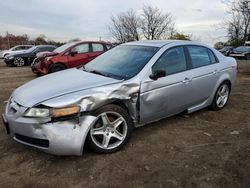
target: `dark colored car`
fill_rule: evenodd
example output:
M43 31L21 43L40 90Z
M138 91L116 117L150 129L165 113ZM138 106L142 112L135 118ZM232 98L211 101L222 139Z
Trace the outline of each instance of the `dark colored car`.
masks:
M232 53L232 52L234 48L235 47L229 46L225 46L225 47L219 50L223 55L227 56L231 55L229 54Z
M89 62L104 52L112 48L112 44L111 43L90 41L84 41L80 42L76 42L68 43L64 45L59 47L52 52L50 53L39 53L37 59L35 59L31 66L32 71L37 74L39 75L43 75L54 72L60 71L66 69L80 66L85 64Z
M230 52L230 56L232 57L239 58L243 58L249 60L250 58L250 46L241 46L239 47L238 47L234 49L233 50L231 54Z
M18 67L26 65L30 65L36 57L37 54L41 52L49 51L50 52L56 49L56 47L51 45L39 45L32 47L26 51L18 52L14 53L14 52L6 56L4 60L7 65L11 65L18 66Z

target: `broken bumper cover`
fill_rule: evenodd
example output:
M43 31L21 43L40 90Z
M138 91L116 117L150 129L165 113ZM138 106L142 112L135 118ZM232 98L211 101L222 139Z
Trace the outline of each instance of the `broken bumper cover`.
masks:
M32 72L38 75L44 75L48 74L48 72L47 68L44 67L43 69L40 64L41 63L36 63L38 64L31 65L31 68Z
M62 121L45 123L37 123L37 121L31 118L27 118L21 117L14 120L4 114L5 120L8 125L11 137L17 142L37 148L45 152L56 155L82 155L83 147L89 130L96 117L89 115L83 116L79 118L79 120L74 119Z

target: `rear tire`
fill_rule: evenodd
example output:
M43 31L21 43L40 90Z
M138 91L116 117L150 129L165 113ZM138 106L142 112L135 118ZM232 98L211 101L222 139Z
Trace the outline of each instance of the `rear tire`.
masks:
M53 65L52 65L49 72L51 73L61 71L66 69L66 67L64 65L60 64L55 64Z
M217 111L223 109L226 105L228 101L230 93L230 84L227 82L223 82L218 88L216 91L213 101L211 105L212 110Z
M130 137L133 130L133 126L131 118L125 109L121 108L120 106L114 105L106 105L97 110L92 114L97 117L95 123L91 127L87 137L87 143L90 148L93 151L97 153L112 153L120 150L128 141Z

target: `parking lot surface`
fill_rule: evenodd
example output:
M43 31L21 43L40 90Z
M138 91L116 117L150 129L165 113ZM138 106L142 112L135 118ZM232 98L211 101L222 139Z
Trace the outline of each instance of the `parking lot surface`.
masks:
M135 130L129 143L119 152L112 154L96 154L86 149L83 156L79 157L63 157L50 155L33 148L17 143L7 135L2 123L0 123L0 187L84 187L172 187L187 187L193 188L197 187L210 188L224 187L229 188L234 188L238 187L245 188L249 187L250 183L250 61L243 60L238 62L239 70L237 83L233 89L227 106L221 111L216 112L206 109L188 115L184 114L180 114L142 127ZM2 113L3 101L7 100L13 90L26 82L36 78L36 76L31 72L30 67L7 67L1 59L0 62L0 96L1 108L0 112Z

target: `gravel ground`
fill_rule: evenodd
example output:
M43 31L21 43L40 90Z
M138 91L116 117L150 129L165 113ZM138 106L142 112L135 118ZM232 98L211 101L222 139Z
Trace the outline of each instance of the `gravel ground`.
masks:
M80 157L60 157L47 154L33 148L19 144L14 141L7 135L1 122L0 126L0 187L84 187L172 187L190 187L215 188L219 187L232 188L246 188L250 187L250 77L250 61L239 61L239 71L237 83L233 90L228 104L223 110L216 112L206 109L187 115L182 114L139 128L135 130L130 141L122 151L112 154L105 155L92 153L86 149L84 155ZM29 67L20 68L12 67L7 67L0 59L0 95L1 107L3 101L7 100L13 90L24 83L35 78ZM0 111L2 114L2 107Z

